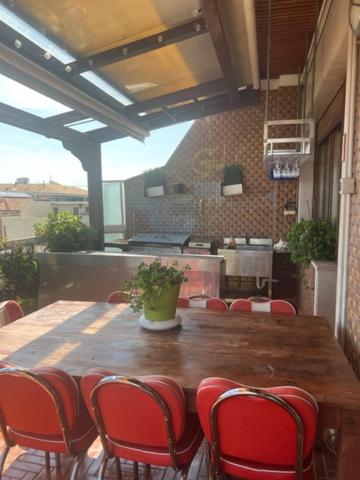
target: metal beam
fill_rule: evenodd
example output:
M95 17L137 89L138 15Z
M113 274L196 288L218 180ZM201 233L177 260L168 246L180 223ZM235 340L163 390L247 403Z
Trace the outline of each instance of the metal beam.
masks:
M230 102L236 104L238 97L237 93L238 89L238 86L225 36L225 32L221 20L217 4L217 0L199 0L202 14L207 24L209 33L225 80L226 81Z
M84 145L75 141L65 141L63 144L64 148L68 150L79 159L84 169L87 173L89 213L89 223L97 232L97 243L96 248L103 251L104 241L104 225L102 179L101 152L101 145L99 144L92 145L88 144Z
M194 99L194 98L203 97L226 91L226 84L224 79L216 79L202 84L175 92L135 103L126 107L124 111L131 113L137 113L146 112L153 109L167 107L182 102Z
M198 18L167 30L162 31L156 34L104 51L94 55L87 56L66 65L66 70L71 69L71 74L76 74L95 69L131 58L148 52L201 35L207 32L207 28L203 18Z
M76 131L66 127L58 126L49 126L46 120L35 115L0 102L0 122L4 123L42 135L62 141L69 140L76 141L79 143L93 143L91 138L86 134Z
M174 125L174 119L176 119L176 123L184 122L227 111L249 106L256 104L260 99L260 91L256 90L242 90L238 92L239 100L234 104L229 102L227 93L189 104L171 108L165 113L162 111L151 113L143 117L149 129L153 130L171 125ZM121 136L115 131L110 128L101 128L94 130L88 134L93 140L100 143L110 141L117 139L124 138L125 135ZM169 118L168 113L170 113L172 118Z
M45 118L45 120L48 125L64 125L74 123L89 118L80 112L73 110L71 111L70 111L55 115L48 117Z
M63 69L64 65L53 57L48 60L44 58L44 51L35 44L2 22L0 22L0 72L50 97L86 115L110 126L121 133L125 133L138 139L142 140L148 135L148 131L139 123L125 116L123 112L123 106L111 97L102 93L99 89L81 77L75 78L67 78Z
M218 93L226 92L226 85L225 80L221 78L192 87L146 100L137 102L124 108L124 113L133 115L155 109L160 109L174 105L178 103L190 100L194 100L200 97L204 97ZM45 120L51 125L63 125L83 120L90 117L76 111L71 111L49 117Z

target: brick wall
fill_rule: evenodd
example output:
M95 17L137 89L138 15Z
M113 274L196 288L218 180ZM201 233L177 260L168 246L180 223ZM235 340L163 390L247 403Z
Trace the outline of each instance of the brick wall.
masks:
M351 210L349 248L348 296L347 303L347 323L345 333L345 351L355 370L360 378L360 68L358 68L357 89L355 135L354 158L354 167L353 171L356 179L356 192L352 197ZM360 65L360 53L358 60Z
M130 236L137 232L184 232L196 235L209 235L219 239L225 236L233 235L238 236L242 235L270 237L276 241L285 236L289 228L295 221L295 217L284 217L283 213L285 202L297 200L297 181L273 182L268 180L263 163L263 128L265 104L265 94L257 105L197 120L191 128L169 160L165 168L166 178L166 195L158 198L148 198L144 196L144 180L142 175L127 180L125 184L127 235ZM269 119L297 118L297 89L293 87L284 87L271 92L270 111ZM244 194L231 197L221 197L221 186L224 165L231 165L237 162L242 166L244 177ZM183 183L186 190L184 194L171 193L171 184Z

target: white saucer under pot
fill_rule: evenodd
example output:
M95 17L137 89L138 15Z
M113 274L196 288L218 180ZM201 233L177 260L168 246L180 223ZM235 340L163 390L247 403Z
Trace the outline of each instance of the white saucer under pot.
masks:
M176 317L172 319L168 320L158 321L149 320L144 317L144 315L141 315L138 320L141 327L142 327L148 330L157 331L162 331L171 329L175 328L181 324L181 319L180 315L176 315Z

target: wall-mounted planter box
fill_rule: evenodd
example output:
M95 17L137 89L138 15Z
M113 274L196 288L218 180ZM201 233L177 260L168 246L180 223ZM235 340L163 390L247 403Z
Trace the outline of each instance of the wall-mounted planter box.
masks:
M243 184L235 184L233 185L227 185L222 187L222 190L223 196L227 196L241 194L243 193Z
M155 186L153 187L148 187L144 190L146 190L146 196L149 197L156 197L163 196L165 192L164 191L164 186Z

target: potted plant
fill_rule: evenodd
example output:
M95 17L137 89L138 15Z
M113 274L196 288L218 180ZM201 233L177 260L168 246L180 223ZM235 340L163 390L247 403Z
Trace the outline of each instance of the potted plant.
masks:
M224 177L222 185L222 192L224 196L239 194L243 193L243 176L241 168L239 165L228 165L224 167Z
M35 232L38 237L40 242L45 244L46 248L49 252L73 252L87 250L94 250L97 238L97 232L93 228L88 226L81 221L78 216L74 215L69 212L62 212L49 214L48 219L45 223L39 223L35 225Z
M144 184L145 192L146 196L151 197L164 196L164 186L165 182L164 171L163 167L158 168L149 170L144 173Z
M143 314L139 320L140 325L151 330L162 330L173 328L181 323L181 318L176 315L176 305L182 283L188 281L185 274L189 267L187 266L180 269L175 264L170 266L162 265L160 259L158 259L149 264L141 263L137 269L135 275L130 279L124 282L124 287L127 292L130 303L133 311L138 312L143 309Z
M335 260L336 254L336 229L328 221L317 219L311 219L307 220L302 220L291 228L288 234L287 240L292 262L296 264L299 268L301 276L304 272L312 260L320 260L331 261Z

